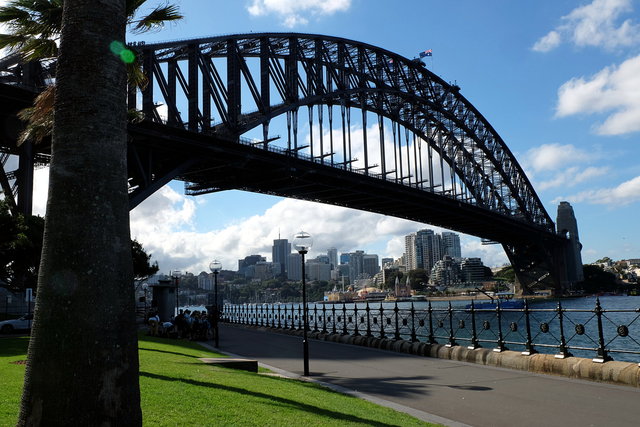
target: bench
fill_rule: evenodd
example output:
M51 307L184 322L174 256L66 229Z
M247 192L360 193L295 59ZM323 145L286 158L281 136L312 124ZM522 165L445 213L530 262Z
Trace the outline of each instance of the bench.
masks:
M236 358L199 358L199 360L205 363L228 368L235 369L243 370L251 372L258 372L258 363L256 360Z

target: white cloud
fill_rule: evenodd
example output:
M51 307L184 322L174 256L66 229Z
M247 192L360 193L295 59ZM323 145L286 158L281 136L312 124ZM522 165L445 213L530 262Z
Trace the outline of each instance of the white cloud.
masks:
M640 202L640 176L636 177L624 182L613 188L606 188L594 190L584 191L572 196L557 198L554 203L564 200L574 203L583 203L609 205L610 207L628 205L633 203Z
M247 8L248 12L253 16L262 16L274 14L280 17L284 26L290 28L297 26L306 25L308 22L308 16L326 16L345 11L349 9L351 5L351 0L252 0L252 2Z
M552 144L545 144L528 150L522 158L522 163L527 175L534 183L534 187L540 191L560 187L569 188L594 178L607 174L611 168L604 166L585 166L591 162L599 160L599 154L581 149L569 144L563 145L556 143Z
M309 256L325 253L329 247L337 247L340 253L368 248L426 227L416 222L360 211L299 200L287 199L277 202L263 213L241 220L222 229L208 232L198 232L191 227L196 212L193 200L177 193L169 187L164 187L136 208L131 214L132 237L137 238L159 264L162 271L179 269L196 273L207 270L208 262L214 258L221 260L225 268L237 270L237 260L251 254L260 254L271 259L271 247L279 232L283 237L292 236L301 229L313 234L314 244ZM401 257L404 247L392 247L397 252L379 253L379 257L386 256Z
M570 144L563 145L555 143L553 144L545 144L528 150L522 162L526 169L530 169L534 172L549 171L553 171L565 167L569 164L581 163L592 159L593 155Z
M624 15L633 11L632 0L595 0L590 4L576 8L567 15L562 17L563 23L536 42L532 49L539 52L547 52L559 46L563 40L568 40L578 47L602 47L609 50L622 47L635 45L640 39L640 26L628 19L620 22L619 18Z
M556 112L556 117L564 117L577 114L604 113L610 113L606 120L597 127L597 133L605 135L616 135L640 131L640 55L629 59L618 66L607 67L590 78L581 77L572 79L561 86L558 91L558 102Z
M559 32L553 30L539 40L535 43L532 49L539 52L547 52L552 50L559 46L561 42L561 37Z
M509 260L500 244L483 245L479 239L472 238L464 235L461 239L461 252L464 257L477 257L481 258L483 263L485 266L494 267L501 266L505 264L509 264Z
M609 167L588 167L584 169L576 167L571 167L562 170L555 176L551 179L541 182L536 185L537 189L542 191L550 188L565 187L565 188L572 187L593 178L607 174L609 171Z

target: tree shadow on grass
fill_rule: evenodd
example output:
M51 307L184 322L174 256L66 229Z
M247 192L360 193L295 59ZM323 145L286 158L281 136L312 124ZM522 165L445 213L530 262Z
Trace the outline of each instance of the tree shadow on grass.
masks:
M169 354L191 358L199 358L203 356L201 356L195 355L177 352L165 350L147 348L143 347L139 347L139 351L145 351L156 352L165 354Z
M21 355L25 355L26 358L29 340L29 337L12 337L10 338L0 338L0 357L9 357Z
M247 395L266 400L274 404L295 408L310 413L336 420L382 427L386 427L397 426L397 424L389 424L348 414L343 413L321 408L294 400L274 396L267 394L236 387L189 379L178 378L141 371L139 376L166 381L179 382L195 386L217 389L242 395Z

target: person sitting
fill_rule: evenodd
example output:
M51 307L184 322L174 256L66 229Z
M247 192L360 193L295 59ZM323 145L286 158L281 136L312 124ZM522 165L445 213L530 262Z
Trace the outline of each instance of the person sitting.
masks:
M156 311L156 313L152 313L148 321L150 328L150 335L153 336L158 336L160 323L160 319L157 313Z

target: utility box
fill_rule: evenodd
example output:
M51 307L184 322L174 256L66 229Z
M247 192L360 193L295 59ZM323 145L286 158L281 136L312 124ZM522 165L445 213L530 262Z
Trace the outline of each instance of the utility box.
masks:
M171 321L172 316L175 314L176 294L176 287L171 280L159 280L159 284L153 284L149 286L152 290L152 305L151 303L152 310L158 313L161 322L166 322Z

